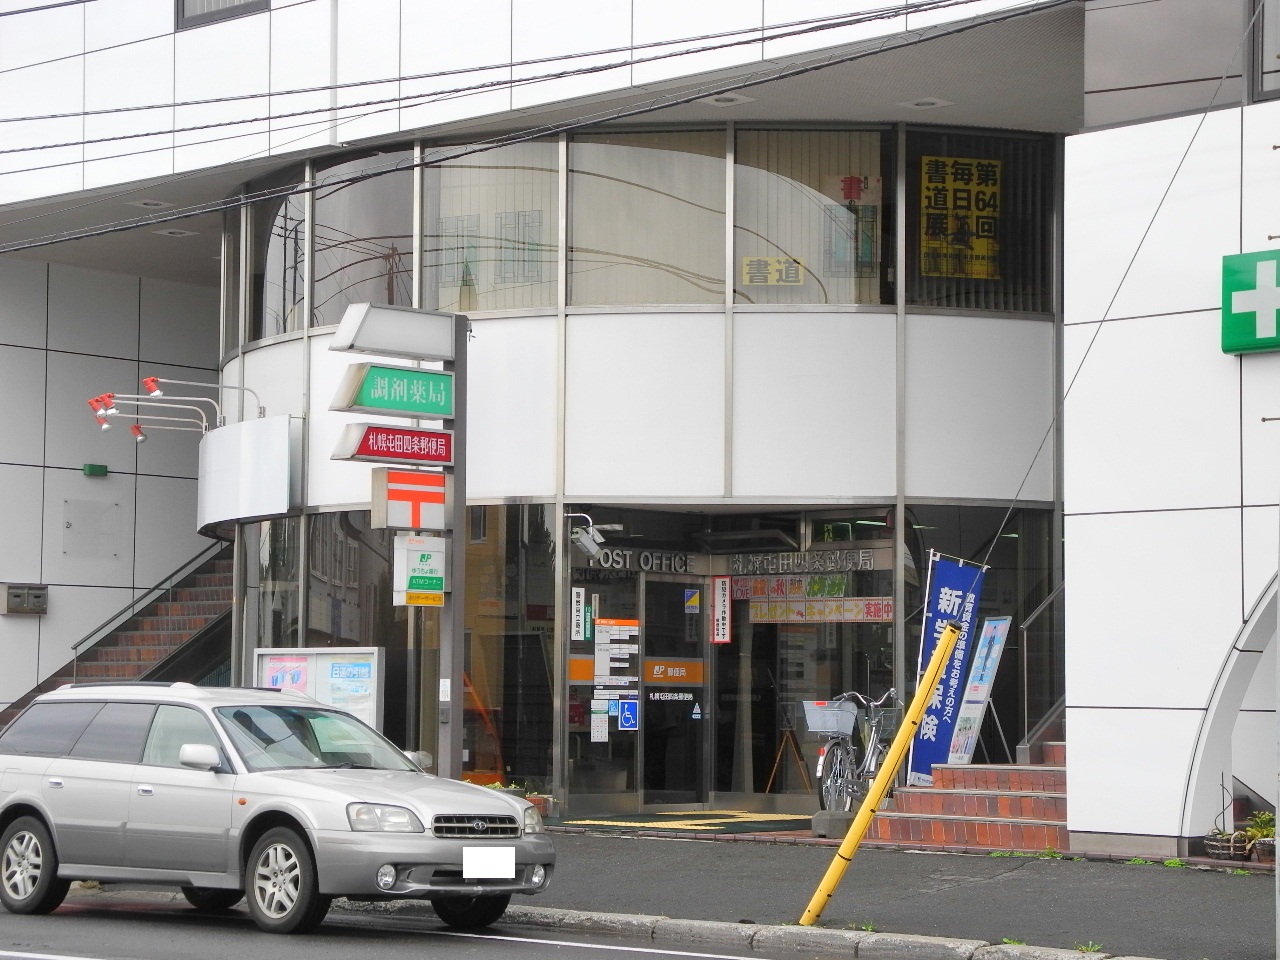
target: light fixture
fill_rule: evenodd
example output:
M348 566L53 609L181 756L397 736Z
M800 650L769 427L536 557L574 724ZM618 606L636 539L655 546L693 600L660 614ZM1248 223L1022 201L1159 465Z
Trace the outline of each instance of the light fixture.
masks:
M250 395L256 405L258 419L266 416L265 409L258 394L250 388L236 385L211 383L199 381L190 381L153 376L143 377L141 382L143 387L151 397L157 398L165 396L159 384L174 384L220 390L235 390ZM210 398L196 397L172 397L171 400L193 400L212 404L217 414L217 426L223 425L225 421L218 403Z
M130 426L130 431L134 438L136 443L140 444L145 443L148 439L140 424L135 423Z
M717 107L726 107L733 106L745 103L755 102L755 98L736 92L727 92L702 98L698 102Z
M95 418L99 424L102 431L106 431L111 429L111 423L103 416L99 415Z
M198 235L198 232L176 228L167 228L151 231L156 234L172 238L183 238Z
M954 102L945 100L937 97L924 97L913 100L900 102L894 105L906 108L918 110L925 110L955 105Z
M158 378L153 376L143 378L141 382L148 395L154 398L163 397L163 390L158 386Z

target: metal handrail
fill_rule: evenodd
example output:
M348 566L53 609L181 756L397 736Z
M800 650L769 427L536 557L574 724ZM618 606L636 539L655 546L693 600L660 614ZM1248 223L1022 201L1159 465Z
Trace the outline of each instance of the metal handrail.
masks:
M1047 596L1025 619L1019 627L1020 648L1021 652L1023 707L1023 729L1029 733L1029 716L1028 655L1028 629L1031 625L1052 603L1065 587L1065 578Z
M207 562L231 547L229 543L222 541L215 541L185 562L150 588L110 616L74 645L72 666L74 682L79 657L83 651L98 643L142 609L172 590L178 583Z

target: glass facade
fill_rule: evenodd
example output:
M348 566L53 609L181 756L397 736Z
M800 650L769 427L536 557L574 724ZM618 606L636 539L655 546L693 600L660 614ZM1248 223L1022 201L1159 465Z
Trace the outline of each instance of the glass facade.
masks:
M571 541L574 507L545 503L472 504L460 543L466 551L462 690L452 698L463 722L463 776L555 793L577 812L732 801L765 809L802 809L816 802L811 776L820 737L807 733L801 703L855 689L876 697L916 669L920 604L930 551L990 564L980 616L1012 615L1009 652L1018 668L1003 671L992 701L1005 730L984 729L982 750L998 761L1063 686L1061 650L1050 643L1021 651L1016 627L1055 585L1052 511L955 504L908 504L900 537L892 501L846 508L710 511L702 504L584 506L606 538L594 557ZM910 308L1052 315L1052 138L937 129L727 129L589 133L486 150L415 169L409 149L346 158L249 186L250 194L312 183L314 190L257 200L240 225L229 220L224 250L246 250L241 263L223 255L227 270L240 270L245 334L255 340L336 324L351 301L411 305L419 283L423 308L462 312L653 308L868 306L883 310L904 293ZM392 532L372 529L368 511L337 510L245 524L244 646L380 646L387 650L386 732L398 745L433 752L439 747L439 614L392 604ZM713 588L727 584L727 637L713 637ZM894 250L905 239L906 264L895 264Z

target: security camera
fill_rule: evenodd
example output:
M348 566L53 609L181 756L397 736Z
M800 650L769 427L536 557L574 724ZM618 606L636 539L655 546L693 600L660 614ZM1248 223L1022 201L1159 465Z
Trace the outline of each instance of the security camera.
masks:
M571 538L574 544L587 556L592 559L598 558L603 551L600 545L603 541L603 537L592 528L574 527L571 533Z

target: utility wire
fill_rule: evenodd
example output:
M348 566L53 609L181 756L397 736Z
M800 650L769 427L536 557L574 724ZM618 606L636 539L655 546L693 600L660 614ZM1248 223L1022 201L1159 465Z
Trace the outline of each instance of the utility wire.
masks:
M823 54L794 66L780 67L674 94L659 94L635 106L608 109L460 146L432 149L431 156L417 162L406 158L367 168L359 173L297 185L292 185L195 205L172 211L0 245L0 255L185 219L192 216L233 209L264 200L302 194L341 183L354 183L399 170L433 166L453 159L602 122L628 118L773 81L788 79L889 51L911 47L938 38L957 35L995 23L1000 23L1067 5L1076 5L1079 0L1048 0L1035 6L984 15L962 23L926 29L930 32L905 37L892 35L882 38L877 46L839 55ZM357 117L341 120L338 124L361 119ZM154 189L162 184L151 184L146 189Z

